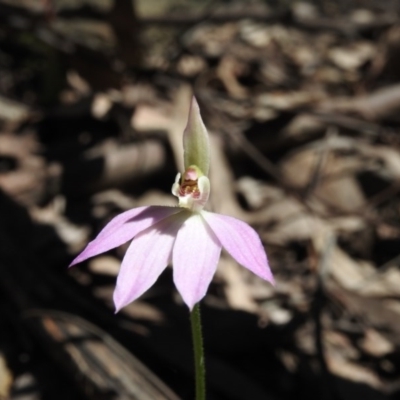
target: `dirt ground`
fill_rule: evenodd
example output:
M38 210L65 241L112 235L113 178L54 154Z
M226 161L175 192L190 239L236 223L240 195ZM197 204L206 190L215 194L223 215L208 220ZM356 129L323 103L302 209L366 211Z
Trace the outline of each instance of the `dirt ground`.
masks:
M257 230L265 246L276 281L275 288L250 273L224 254L202 306L209 400L396 400L400 395L400 0L247 1L43 0L0 0L0 400L62 400L193 399L192 352L188 311L174 287L170 267L146 294L115 315L112 300L115 279L128 244L68 270L69 263L112 217L125 210L142 205L177 205L170 188L181 167L182 137L192 94L197 98L205 124L209 128L212 151L210 210L242 219Z

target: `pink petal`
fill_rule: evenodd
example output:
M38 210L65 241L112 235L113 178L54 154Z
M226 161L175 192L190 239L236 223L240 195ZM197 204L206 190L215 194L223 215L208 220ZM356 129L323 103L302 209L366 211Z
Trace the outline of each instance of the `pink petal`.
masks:
M214 234L204 221L200 214L194 214L187 219L178 232L173 251L173 270L174 282L184 301L188 305L190 309L205 296L206 292L216 270L220 255L221 250L221 246Z
M69 266L72 266L89 258L119 246L130 240L140 232L155 224L159 221L181 210L177 207L147 206L132 209L120 214L111 220L102 230L94 240L90 242L87 246L73 261Z
M234 218L218 214L202 211L202 215L213 231L222 245L237 262L251 271L260 277L274 284L274 279L268 263L264 248L258 235L254 229L244 222Z
M124 257L117 280L116 288L114 292L114 301L117 311L139 297L149 288L153 285L161 273L167 266L171 257L172 249L177 233L185 219L187 214L182 212L177 215L173 215L161 221L138 234L130 245Z

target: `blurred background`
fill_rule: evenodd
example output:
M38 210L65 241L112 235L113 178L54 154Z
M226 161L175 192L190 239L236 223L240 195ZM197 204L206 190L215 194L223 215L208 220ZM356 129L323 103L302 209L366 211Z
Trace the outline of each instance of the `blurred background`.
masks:
M196 94L212 145L210 210L242 219L253 226L262 238L277 282L275 288L256 277L224 255L202 306L205 340L209 400L371 400L400 399L400 0L353 0L248 0L0 0L0 399L31 400L116 400L193 399L192 354L188 311L173 286L170 268L144 296L115 315L112 300L115 279L127 245L68 270L68 264L112 217L125 210L142 205L177 205L170 190L181 161L181 142L192 93Z

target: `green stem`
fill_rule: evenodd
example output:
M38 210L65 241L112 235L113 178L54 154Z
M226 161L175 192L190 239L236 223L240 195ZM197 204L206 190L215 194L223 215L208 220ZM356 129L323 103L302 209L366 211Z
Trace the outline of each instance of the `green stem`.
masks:
M203 345L203 341L201 324L200 307L198 302L193 308L190 315L191 319L191 324L193 345L194 351L195 371L196 393L196 400L205 400L205 367Z

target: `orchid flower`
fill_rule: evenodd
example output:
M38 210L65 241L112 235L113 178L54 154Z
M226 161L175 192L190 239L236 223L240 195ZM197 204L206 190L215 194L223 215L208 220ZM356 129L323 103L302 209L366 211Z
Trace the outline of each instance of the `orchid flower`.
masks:
M202 120L196 98L192 98L188 121L183 135L184 157L184 171L182 175L178 173L171 192L179 198L179 207L153 206L140 207L129 210L117 216L109 222L92 242L76 257L71 266L121 245L133 239L122 261L114 293L114 301L117 312L140 296L152 286L166 267L172 263L174 283L184 301L190 309L204 297L216 270L222 247L226 250L237 262L265 280L274 283L274 281L261 240L253 228L238 219L204 210L210 193L210 182L208 176L210 160L209 137Z

